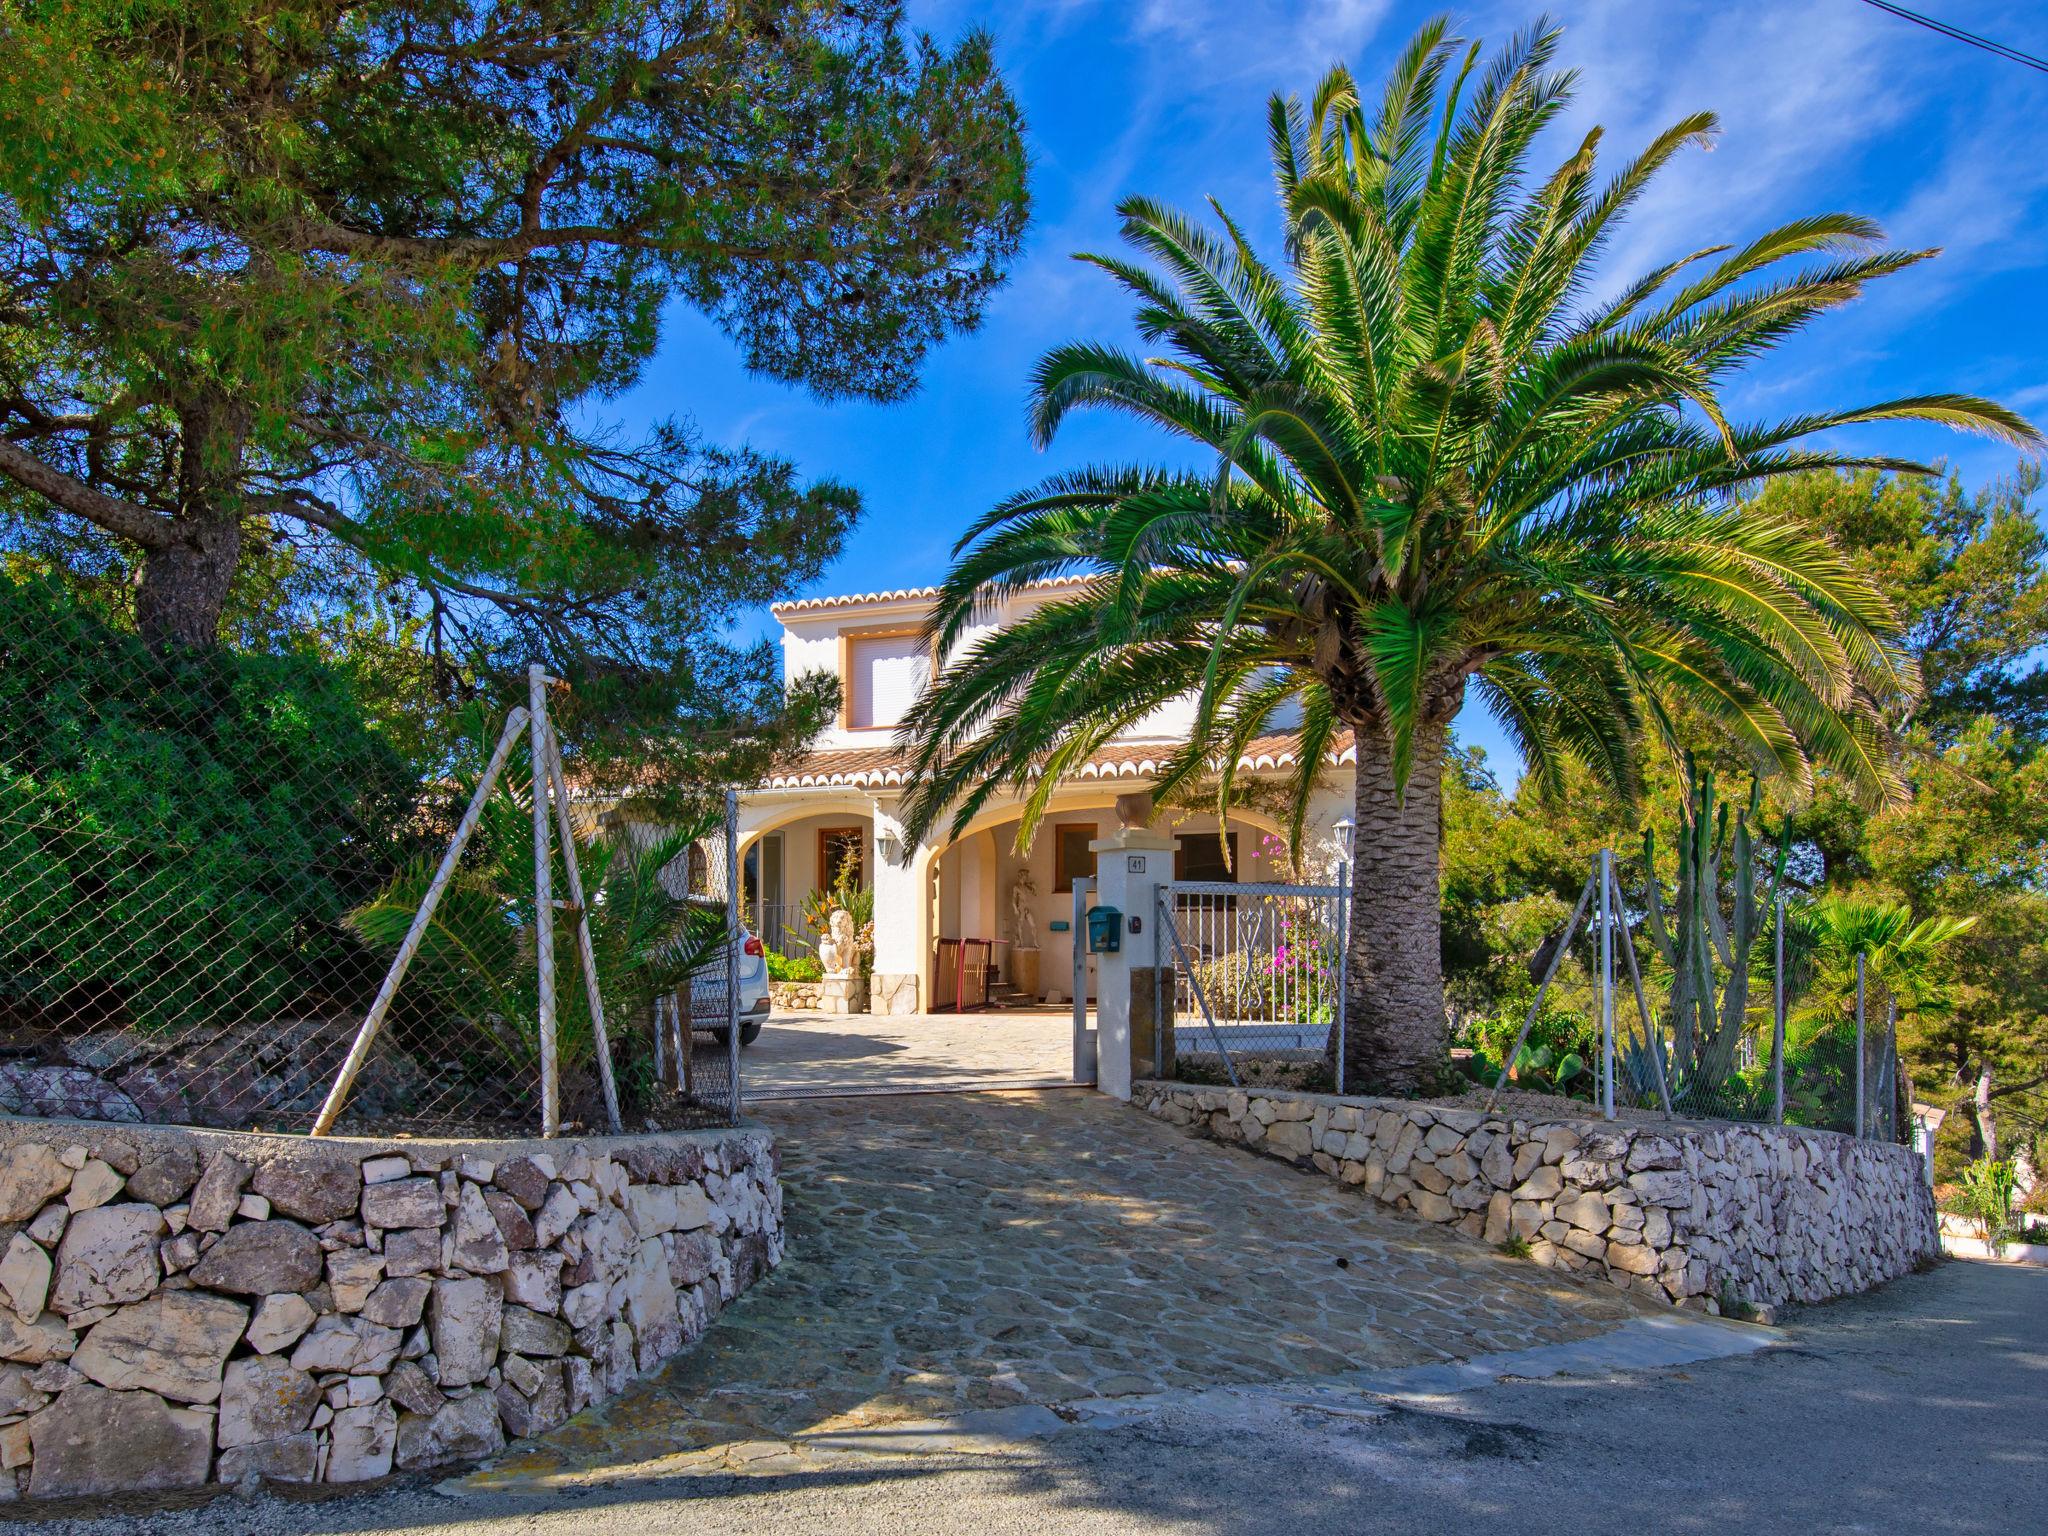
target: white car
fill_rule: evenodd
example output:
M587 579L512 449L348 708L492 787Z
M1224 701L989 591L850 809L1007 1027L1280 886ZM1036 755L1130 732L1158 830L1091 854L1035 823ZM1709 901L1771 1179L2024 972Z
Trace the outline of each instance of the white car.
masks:
M743 928L732 958L739 999L740 1045L751 1045L758 1037L770 1008L769 983L764 944L760 938ZM725 996L727 974L726 955L722 950L711 961L692 972L691 1003L692 1029L709 1032L721 1045L729 1042Z

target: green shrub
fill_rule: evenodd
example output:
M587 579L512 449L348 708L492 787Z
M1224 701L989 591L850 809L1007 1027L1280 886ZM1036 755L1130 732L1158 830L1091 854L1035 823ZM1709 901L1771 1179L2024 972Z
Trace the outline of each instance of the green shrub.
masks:
M1548 997L1532 1025L1524 1045L1530 1051L1547 1050L1555 1061L1575 1054L1588 1061L1599 1052L1598 1021L1586 1013L1571 1009ZM1468 1017L1462 1028L1462 1042L1496 1064L1506 1059L1528 1014L1526 1003Z
M338 927L339 918L389 876L414 807L414 775L365 720L346 677L310 655L155 655L132 636L91 615L53 582L0 573L0 1017L45 1027L99 1019L152 1029L263 1018L362 990L366 956Z
M1960 1183L1948 1203L1948 1210L1978 1220L1986 1246L1996 1255L2016 1236L2013 1209L2017 1193L2018 1175L2014 1165L2008 1160L1983 1158L1972 1163L1964 1170Z
M771 980L779 982L814 982L823 979L823 966L815 956L788 957L773 949L766 952L766 964Z
M1282 951L1276 954L1261 950L1235 953L1194 962L1193 970L1211 1007L1221 1016L1244 1020L1301 1022L1324 1025L1334 1022L1337 990L1334 967L1324 964L1318 956L1306 950Z
M1812 1128L1852 1132L1856 1122L1856 1043L1853 1023L1837 1023L1816 1027L1788 1038L1785 1057L1786 1115L1789 1123ZM1770 1089L1767 1080L1759 1086L1763 1093Z
M472 1082L532 1081L539 1064L539 993L529 812L500 784L486 804L461 869L446 888L426 928L406 984L416 1038L434 1041L438 1057L458 1057ZM624 1107L633 1110L649 1103L654 1079L642 1056L655 999L677 990L691 974L718 954L726 933L723 906L674 895L665 877L712 828L709 819L646 838L605 835L578 839L577 859L589 904L588 935ZM557 1048L565 1102L576 1118L596 1118L596 1042L573 924L563 919L552 926ZM429 856L407 867L384 891L348 915L348 924L386 959L397 951L424 899L438 859ZM477 774L460 779L465 798L473 792ZM564 889L559 851L555 866L556 889Z

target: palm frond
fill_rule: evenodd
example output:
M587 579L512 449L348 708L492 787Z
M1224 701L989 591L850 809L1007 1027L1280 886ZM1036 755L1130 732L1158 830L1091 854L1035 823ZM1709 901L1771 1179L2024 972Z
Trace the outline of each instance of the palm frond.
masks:
M1646 742L1683 752L1680 722L1711 721L1767 771L1804 783L1818 762L1840 767L1873 798L1897 792L1883 712L1918 686L1886 600L1832 548L1742 500L1768 480L1858 465L1906 465L1895 451L1837 446L1837 435L1923 420L2038 450L2041 435L2016 412L1971 395L1934 392L1757 423L1731 418L1721 393L1742 368L1927 252L1886 248L1876 224L1852 213L1823 213L1684 253L1635 277L1601 272L1610 297L1590 298L1597 262L1664 169L1717 130L1711 113L1680 118L1603 180L1597 129L1548 166L1536 158L1574 89L1547 21L1488 57L1435 20L1414 34L1375 97L1338 67L1306 98L1274 97L1264 123L1286 238L1277 262L1263 258L1239 221L1214 204L1203 222L1144 197L1120 205L1128 256L1087 258L1128 293L1150 358L1084 341L1050 351L1034 376L1033 438L1048 445L1075 410L1104 409L1158 428L1197 460L1184 470L1101 467L1060 476L991 509L964 536L930 624L950 660L902 727L915 767L905 822L915 832L961 825L1013 793L1029 833L1061 775L1170 700L1192 701L1192 730L1163 773L1175 793L1214 781L1227 814L1244 743L1287 710L1298 710L1305 746L1284 790L1297 841L1328 749L1345 729L1404 786L1468 694L1499 719L1544 784L1576 757L1625 797L1637 792ZM1047 576L1088 576L1005 631L982 634L974 615Z

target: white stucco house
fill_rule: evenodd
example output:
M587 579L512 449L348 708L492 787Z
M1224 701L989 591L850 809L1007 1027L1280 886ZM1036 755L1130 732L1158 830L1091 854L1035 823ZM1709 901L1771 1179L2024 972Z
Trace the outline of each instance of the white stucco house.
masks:
M808 755L741 796L739 830L746 924L786 954L810 949L798 912L809 891L829 887L842 865L853 860L875 899L872 1010L912 1014L953 1002L960 940L988 941L999 972L1014 934L1012 907L1020 873L1029 871L1040 958L1037 995L1060 1001L1070 996L1072 969L1072 879L1094 873L1090 842L1116 830L1116 798L1149 787L1154 769L1190 722L1190 706L1171 705L1106 747L1062 785L1030 848L1016 849L1017 802L996 803L957 837L907 847L897 812L907 784L906 759L894 746L894 729L934 672L920 633L936 592L935 587L791 600L770 610L781 626L785 681L823 670L841 681L842 712ZM1185 879L1273 880L1284 876L1261 844L1278 823L1253 811L1231 813L1232 872L1226 872L1214 815L1162 812L1156 825L1181 835L1176 874ZM1333 827L1350 811L1352 753L1346 739L1330 757L1311 818L1310 845L1333 849ZM1280 777L1294 766L1295 737L1278 730L1252 744L1239 772ZM1012 623L1074 582L1051 580L990 604L986 627ZM970 644L988 629L976 628L960 642Z

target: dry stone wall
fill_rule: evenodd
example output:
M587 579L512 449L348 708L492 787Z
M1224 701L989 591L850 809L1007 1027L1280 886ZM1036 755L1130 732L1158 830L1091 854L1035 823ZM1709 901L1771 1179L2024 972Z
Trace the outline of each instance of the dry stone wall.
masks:
M782 1258L783 1238L775 1149L765 1129L535 1143L321 1140L28 1120L0 1122L0 1499L84 1496L248 1481L347 1483L491 1455L511 1440L551 1428L692 1343L722 1306Z
M769 985L771 1007L780 1010L816 1010L821 1007L824 988L822 980L810 981L771 981Z
M1257 1089L1241 1091L1154 1081L1137 1084L1132 1102L1172 1123L1317 1170L1386 1204L1492 1243L1520 1237L1537 1263L1601 1275L1616 1285L1685 1307L1717 1312L1731 1299L1766 1313L1785 1302L1813 1302L1860 1291L1904 1273L1939 1252L1936 1218L1919 1157L1907 1148L1788 1127L1520 1119L1443 1106Z

